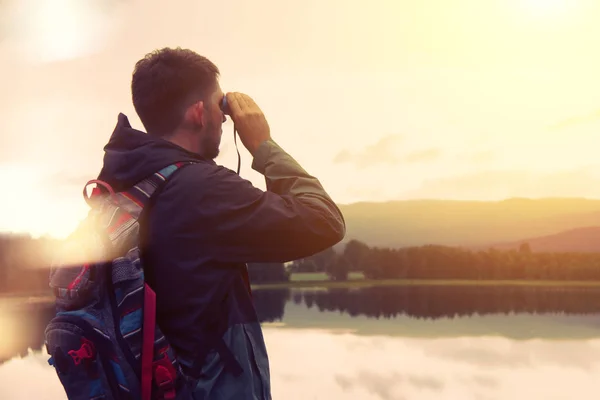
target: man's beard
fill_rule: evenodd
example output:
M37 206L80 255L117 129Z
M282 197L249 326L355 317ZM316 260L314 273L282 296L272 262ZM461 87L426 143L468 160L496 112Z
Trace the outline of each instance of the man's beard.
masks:
M203 138L202 146L201 144L202 153L201 156L207 159L213 160L217 158L220 153L219 144L220 143L216 143L215 137L208 135Z

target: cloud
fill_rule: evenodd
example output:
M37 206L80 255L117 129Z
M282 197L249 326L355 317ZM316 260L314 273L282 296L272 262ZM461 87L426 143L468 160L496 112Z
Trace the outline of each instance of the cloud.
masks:
M566 170L551 173L533 172L522 170L490 170L426 180L415 190L403 193L402 197L417 198L432 198L485 200L492 199L516 197L600 197L600 165L595 167Z
M426 351L429 356L471 366L480 369L496 369L501 368L519 370L534 369L543 364L546 368L560 368L565 371L576 371L585 372L593 369L600 354L600 349L589 341L563 341L560 346L556 346L552 341L533 340L528 342L512 342L507 346L500 349L468 343L454 347L431 348ZM484 388L493 388L501 385L496 376L481 374L476 374L471 377L464 379L465 383L472 382Z
M355 377L350 377L338 375L334 376L336 381L344 390L351 390L356 386L361 386L367 389L371 393L375 394L379 398L383 400L399 400L404 398L394 394L395 390L400 382L401 376L396 373L393 373L388 376L377 374L367 371L362 371Z
M571 117L560 121L556 123L549 126L548 129L551 130L559 130L573 126L583 124L600 120L600 109L594 111L589 113Z
M489 388L493 388L498 387L499 383L497 379L489 375L474 375L471 380L476 384L483 387Z
M427 149L416 151L407 155L404 159L405 162L410 163L428 162L436 160L440 158L443 152L438 148L430 148Z
M501 367L509 367L513 368L526 367L531 367L533 364L530 354L513 351L506 351L506 349L499 351L494 349L469 347L453 348L449 348L435 354L440 357L445 357L449 359L454 360L484 368Z
M411 385L421 389L425 389L437 391L441 391L444 387L444 383L439 379L433 377L412 375L407 378Z
M351 199L352 202L357 201L361 201L357 199L363 199L386 198L386 193L384 188L378 187L364 187L364 185L359 186L357 185L352 185L345 188L342 192L344 198Z
M495 152L492 150L483 150L479 151L462 154L459 158L471 163L476 164L482 164L487 163L491 161L495 158Z
M348 391L358 387L364 387L369 392L377 395L379 399L388 400L405 399L397 394L397 388L406 383L418 389L440 391L444 389L444 382L434 377L411 375L403 376L395 372L389 374L375 373L364 370L360 370L357 375L352 377L341 375L336 375L335 380L344 390Z
M362 151L354 153L347 150L343 150L334 157L334 163L352 163L361 168L374 166L380 164L396 164L401 160L393 152L394 145L401 139L399 135L390 135L380 139L379 141L372 145L368 146Z
M415 151L404 156L401 156L395 153L395 145L399 143L401 137L397 135L390 135L380 139L379 141L372 145L368 146L363 150L358 152L352 152L346 149L339 152L334 158L334 163L351 163L360 168L371 167L377 165L386 164L393 165L403 163L418 163L434 161L440 158L442 154L441 148L428 148Z

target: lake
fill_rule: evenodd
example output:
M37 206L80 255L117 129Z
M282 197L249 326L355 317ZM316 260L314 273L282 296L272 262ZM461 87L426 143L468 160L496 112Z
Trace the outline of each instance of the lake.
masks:
M254 299L263 325L271 363L273 399L323 399L408 400L449 399L473 400L512 399L598 399L600 392L600 288L503 286L499 287L455 286L389 286L354 289L262 289L254 291ZM16 306L5 299L0 308L0 324L3 336L0 349L0 399L65 399L64 394L42 348L44 326L51 316L52 309L47 306L19 304L22 310L20 319L14 312Z

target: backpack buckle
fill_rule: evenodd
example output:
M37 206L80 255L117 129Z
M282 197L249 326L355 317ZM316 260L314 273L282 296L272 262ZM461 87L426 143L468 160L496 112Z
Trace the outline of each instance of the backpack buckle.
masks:
M84 360L93 358L95 354L95 349L93 343L89 340L83 337L81 339L81 347L77 350L72 350L67 353L72 357L72 358L75 365L78 365Z
M153 374L155 382L162 395L160 398L167 400L174 400L176 396L176 387L175 383L177 378L177 374L175 369L168 357L166 353L162 353L162 358L153 362Z

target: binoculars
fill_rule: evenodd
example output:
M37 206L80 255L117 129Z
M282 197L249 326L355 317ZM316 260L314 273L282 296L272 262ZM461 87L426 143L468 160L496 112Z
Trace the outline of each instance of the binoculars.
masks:
M223 96L219 103L219 106L222 112L226 115L231 115L230 113L230 109L227 102L226 96ZM237 148L237 144L236 135L237 131L234 124L234 131L233 129L234 137L234 141L236 149L238 156L238 163L237 172L238 176L240 174L241 160L241 156L238 149Z
M219 103L219 106L222 112L226 115L230 115L230 110L228 105L227 102L226 96L223 96L223 97Z

